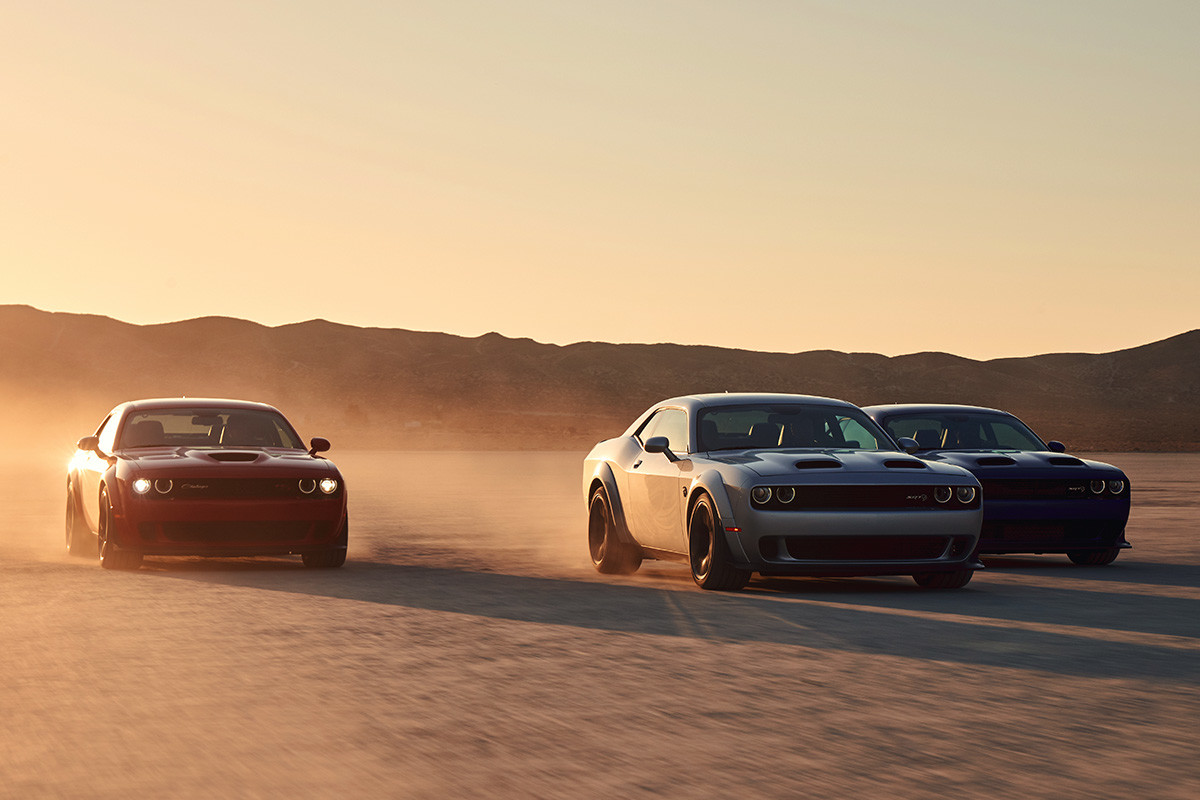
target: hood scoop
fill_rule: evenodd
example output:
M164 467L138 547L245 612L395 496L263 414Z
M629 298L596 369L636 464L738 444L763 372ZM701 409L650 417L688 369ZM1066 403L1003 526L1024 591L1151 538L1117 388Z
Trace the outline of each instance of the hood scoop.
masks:
M980 466L1007 466L1016 464L1015 460L1006 456L991 456L989 457L983 457L976 460L976 464Z
M795 468L803 470L808 469L823 469L840 468L843 466L841 462L834 459L807 459L794 462Z
M208 454L208 457L219 462L250 462L255 461L260 457L261 453L249 452L216 452Z
M892 459L883 461L885 468L902 469L926 469L926 462L910 459Z
M1068 456L1054 456L1047 459L1051 465L1065 466L1082 466L1083 462L1076 458Z

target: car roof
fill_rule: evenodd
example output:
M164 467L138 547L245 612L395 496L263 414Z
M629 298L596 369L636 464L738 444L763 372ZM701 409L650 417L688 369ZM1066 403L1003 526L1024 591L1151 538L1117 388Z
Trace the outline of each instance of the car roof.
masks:
M114 408L113 413L119 410L136 411L151 409L172 409L176 408L203 409L215 408L228 409L270 411L281 413L275 408L267 404L250 401L232 399L180 397L176 398L157 398L143 399L125 402Z
M666 405L680 405L693 408L724 406L763 404L787 402L842 406L849 408L856 408L853 404L837 399L819 396L782 393L754 393L729 392L725 393L707 393L687 395L668 399L656 404L656 407Z
M863 407L863 410L872 415L881 413L886 414L899 413L908 414L931 413L988 413L1009 416L1013 416L1008 412L993 408L969 405L947 404L889 404Z

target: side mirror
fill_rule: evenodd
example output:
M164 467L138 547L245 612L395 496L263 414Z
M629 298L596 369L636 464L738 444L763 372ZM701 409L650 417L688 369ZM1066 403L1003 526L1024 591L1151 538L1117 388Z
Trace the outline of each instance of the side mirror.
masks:
M679 460L677 456L670 450L668 437L660 436L654 436L646 440L643 445L644 450L648 453L662 453L672 462Z
M908 437L900 437L896 440L903 452L911 455L921 449L921 447L915 439Z
M1047 442L1047 444L1050 451L1058 453L1063 453L1067 450L1065 446L1061 441L1054 440Z
M321 437L313 437L310 441L310 446L309 455L314 457L317 453L329 451L331 447L330 442L326 439Z
M78 440L77 445L76 444L78 450L85 451L98 452L98 437L94 436L87 436Z

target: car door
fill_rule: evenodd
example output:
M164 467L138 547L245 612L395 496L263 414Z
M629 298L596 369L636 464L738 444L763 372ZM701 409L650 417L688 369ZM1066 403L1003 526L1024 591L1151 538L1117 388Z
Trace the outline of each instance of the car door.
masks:
M664 408L655 412L635 435L640 445L652 437L663 436L669 440L671 452L679 459L672 461L665 453L650 453L642 449L634 458L627 470L629 496L627 519L634 537L645 547L682 553L686 549L682 526L682 494L684 466L691 466L688 460L687 413L681 408Z

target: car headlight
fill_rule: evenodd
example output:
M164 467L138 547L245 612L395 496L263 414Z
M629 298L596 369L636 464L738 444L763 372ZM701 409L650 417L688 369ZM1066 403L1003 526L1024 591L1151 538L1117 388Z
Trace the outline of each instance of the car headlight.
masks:
M1098 495L1103 493L1107 484L1104 480L1092 480L1089 484L1090 491L1094 494Z
M934 489L934 499L939 503L944 503L949 502L953 493L951 487L939 486Z
M796 496L796 491L794 487L780 487L775 490L775 495L778 501L785 504L788 504L794 501Z
M772 495L772 490L768 487L754 487L751 492L751 499L757 504L764 504L768 502Z
M160 494L167 494L173 489L173 482L169 479L156 479L153 485L155 490Z
M312 479L300 479L298 482L298 487L303 494L311 494L316 488L316 481Z
M145 478L134 479L132 483L132 487L135 492L140 495L144 495L150 491L152 485L151 481Z
M956 489L956 496L959 502L965 504L972 502L975 499L976 491L974 487L966 486L961 486Z
M338 484L336 480L331 478L324 478L319 483L319 487L324 494L332 494L337 490Z
M1113 494L1121 494L1125 489L1125 481L1121 480L1109 480L1107 483L1108 490Z

